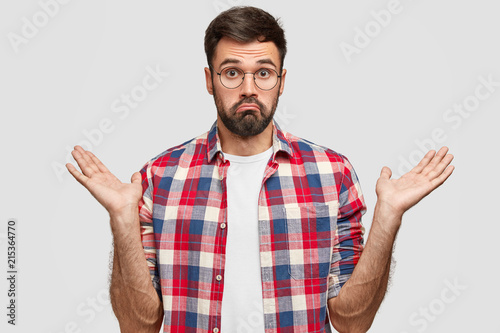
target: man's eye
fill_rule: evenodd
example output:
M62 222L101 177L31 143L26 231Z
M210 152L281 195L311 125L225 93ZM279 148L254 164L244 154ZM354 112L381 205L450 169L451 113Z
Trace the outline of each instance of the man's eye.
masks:
M225 76L229 78L237 78L239 76L239 72L235 69L227 69L225 72Z
M269 78L271 75L271 71L266 69L262 69L257 72L257 77L260 78Z

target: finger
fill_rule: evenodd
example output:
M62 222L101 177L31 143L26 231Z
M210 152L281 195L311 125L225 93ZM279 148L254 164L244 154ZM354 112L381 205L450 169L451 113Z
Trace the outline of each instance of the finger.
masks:
M135 172L131 177L131 182L133 183L137 183L141 184L142 182L142 177L140 173L139 172Z
M422 171L430 162L434 156L435 155L435 151L433 150L429 150L422 159L412 170L413 172L418 173L422 172Z
M389 180L392 175L392 172L390 168L386 166L384 166L381 171L380 176L380 178Z
M426 177L431 180L440 176L444 171L449 166L452 161L454 157L452 154L447 154L437 166L432 170L426 174Z
M75 148L71 153L73 157L77 163L81 171L81 173L86 175L87 176L91 176L93 172L93 169L85 157L85 153L82 153Z
M104 172L109 172L108 168L95 156L92 152L88 151L88 156L89 154L92 160L95 164L99 170L99 171Z
M455 168L453 165L449 165L439 176L431 181L432 185L433 183L434 188L436 188L443 184L449 177L453 172Z
M78 182L84 186L86 184L88 177L87 177L78 171L71 163L67 163L66 166L66 167L70 173Z
M448 147L443 146L432 159L428 165L426 166L422 172L424 175L428 175L431 171L432 173L441 162L446 155L448 151Z
M78 164L84 175L89 176L99 171L99 170L91 158L83 148L79 146L75 146L74 150L72 152L73 157L74 157Z

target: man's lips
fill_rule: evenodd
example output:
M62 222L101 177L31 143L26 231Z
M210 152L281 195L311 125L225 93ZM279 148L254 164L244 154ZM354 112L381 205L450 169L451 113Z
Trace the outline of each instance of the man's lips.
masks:
M236 113L244 111L251 110L260 111L260 109L258 105L256 104L243 104L237 108Z

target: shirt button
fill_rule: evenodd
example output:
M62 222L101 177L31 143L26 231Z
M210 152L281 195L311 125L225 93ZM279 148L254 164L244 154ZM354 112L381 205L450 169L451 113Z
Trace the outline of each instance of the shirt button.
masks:
M216 278L217 281L221 281L222 280L222 276L221 275L217 275Z
M217 327L213 329L213 331L214 333L218 333L219 331L219 329Z
M225 223L221 223L220 228L223 229L227 226L226 225Z

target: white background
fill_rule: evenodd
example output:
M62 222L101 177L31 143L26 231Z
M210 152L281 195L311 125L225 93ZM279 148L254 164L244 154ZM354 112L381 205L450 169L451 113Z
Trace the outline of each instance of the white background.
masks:
M483 0L455 1L401 0L389 23L381 27L370 13L388 9L389 0L361 1L355 3L324 1L123 1L74 0L60 5L57 13L44 22L39 1L2 1L0 5L0 107L3 116L0 124L1 164L0 239L2 276L6 275L6 222L10 217L18 220L18 256L19 260L17 326L6 325L7 283L3 277L0 284L1 332L118 332L118 325L106 298L111 237L107 213L69 174L57 168L66 163L67 149L86 139L84 132L93 132L106 117L112 122L112 131L95 137L92 150L124 182L148 160L168 148L207 131L216 117L213 99L205 90L203 68L206 64L203 42L205 28L218 12L232 4L256 5L283 19L289 50L285 63L288 72L285 91L279 102L276 119L287 131L347 155L357 171L369 210L363 219L368 230L376 199L374 187L382 166L388 165L398 177L404 169L403 161L417 160L423 143L429 149L433 131L440 131L438 146L447 145L455 156L456 170L448 181L405 215L395 248L396 265L390 289L370 332L500 332L498 300L500 296L497 241L498 229L498 111L500 104L500 26L498 2ZM112 103L120 103L120 96L139 88L150 67L170 74L128 114L113 112ZM498 83L487 96L463 116L449 113L454 104L474 103L476 88L481 85L480 76ZM347 58L340 45L360 43L359 30L369 29L370 41ZM22 38L24 25L37 19L39 29L20 44L12 43L14 34ZM458 284L463 289L451 291L447 284ZM485 96L488 89L478 88Z

